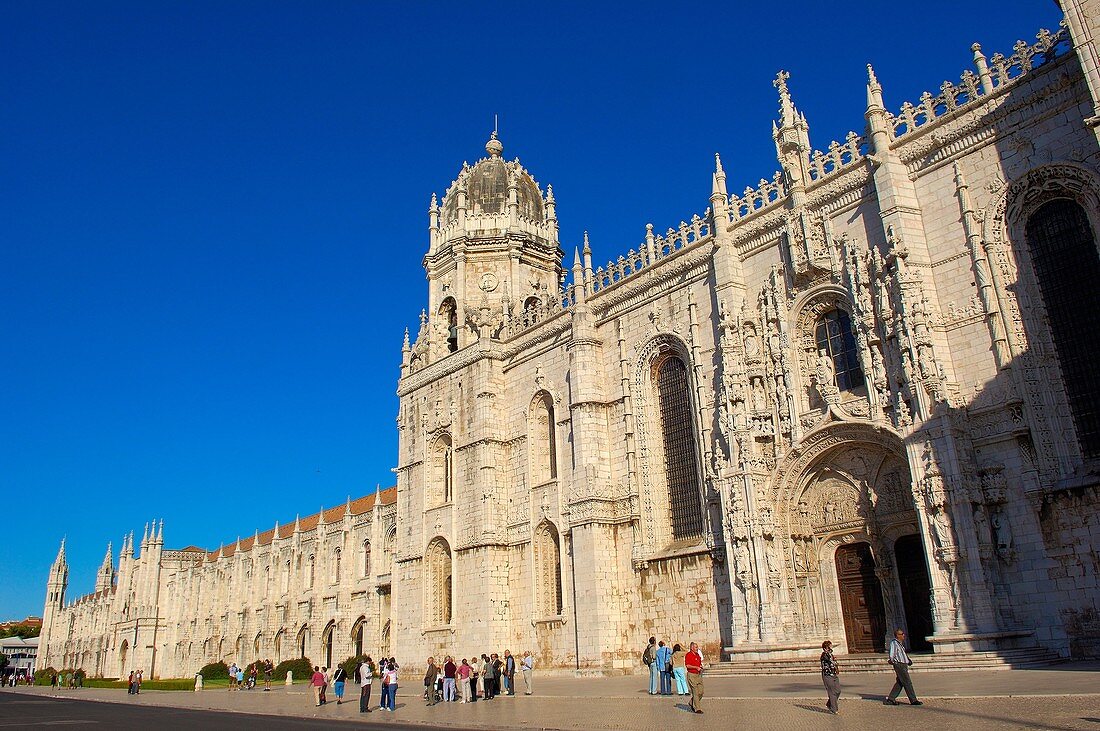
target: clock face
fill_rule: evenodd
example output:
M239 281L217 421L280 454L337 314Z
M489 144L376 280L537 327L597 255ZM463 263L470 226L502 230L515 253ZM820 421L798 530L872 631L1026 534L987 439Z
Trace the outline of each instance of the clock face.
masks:
M491 272L486 272L481 277L479 281L479 287L484 291L489 292L496 289L498 285L498 280L495 274Z

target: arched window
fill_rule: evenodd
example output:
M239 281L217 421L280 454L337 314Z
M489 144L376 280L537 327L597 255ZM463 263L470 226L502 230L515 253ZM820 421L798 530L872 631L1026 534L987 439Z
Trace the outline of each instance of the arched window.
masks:
M276 663L281 662L283 658L281 653L282 643L282 639L285 633L285 629L280 629L276 635L273 644L275 660Z
M360 557L360 576L364 578L369 577L371 568L370 564L371 556L371 545L369 540L365 540L361 542Z
M446 540L440 537L433 540L429 546L426 555L428 598L426 615L433 626L451 624L452 612L452 561L450 548Z
M352 639L355 649L354 656L359 656L363 654L363 641L364 629L366 620L364 616L360 616L353 626L352 635Z
M559 541L557 529L550 522L543 522L536 530L532 540L534 558L537 612L538 616L546 617L560 615L563 607L562 596L562 584Z
M310 555L308 561L308 581L307 586L310 588L314 587L316 562L314 555Z
M440 306L439 315L446 319L448 336L447 341L447 347L449 352L455 352L458 348L458 334L457 305L453 298L447 297Z
M332 584L338 584L341 580L342 549L337 548L333 551L332 568Z
M698 465L694 439L694 422L691 410L688 373L685 364L678 356L670 355L659 362L655 370L664 450L665 472L668 482L671 531L674 540L701 537L703 532L703 522Z
M269 596L271 591L271 567L266 565L264 569L263 586L263 595L265 598Z
M1087 457L1100 457L1100 380L1096 377L1095 368L1100 359L1100 340L1096 337L1100 324L1100 264L1094 236L1087 214L1076 202L1066 199L1056 199L1043 204L1031 215L1026 224L1026 236L1039 286L1047 312L1051 332L1065 384L1066 393L1082 452Z
M447 434L443 434L436 439L433 449L432 469L433 473L432 478L438 487L438 503L448 503L453 500L453 451L451 437Z
M842 391L850 391L858 387L863 386L865 382L853 333L850 317L844 310L837 308L820 315L815 330L815 338L818 351L823 351L832 361L835 374L835 385Z
M323 632L322 637L322 655L324 658L324 665L329 668L333 668L333 639L335 628L335 621L330 621Z
M291 568L291 563L289 559L284 564L282 580L282 593L285 594L289 592L289 587Z
M384 543L385 564L386 573L392 573L395 556L396 540L396 527L394 526L389 529L386 535Z
M306 652L309 636L308 626L303 626L300 630L297 637L297 642L299 653L299 657L306 658Z
M544 391L536 396L530 407L528 421L528 447L532 485L540 485L556 478L556 449L554 425L554 414L552 397Z

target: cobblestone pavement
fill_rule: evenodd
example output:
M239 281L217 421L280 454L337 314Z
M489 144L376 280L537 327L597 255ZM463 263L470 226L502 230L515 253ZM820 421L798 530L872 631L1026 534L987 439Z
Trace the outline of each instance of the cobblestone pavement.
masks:
M841 716L833 717L823 709L824 693L815 676L786 676L707 679L704 715L691 714L683 697L649 697L641 677L601 678L536 678L536 696L501 697L490 702L425 706L415 684L400 688L396 713L375 712L359 715L356 690L344 705L313 706L305 686L279 687L270 692L210 690L201 693L149 691L133 697L120 690L86 689L63 692L63 698L154 706L264 714L332 721L368 720L378 723L485 729L636 729L640 726L673 729L838 729L880 727L903 729L1067 729L1100 729L1100 665L1077 665L1044 670L986 671L914 674L914 681L925 706L885 707L880 701L892 682L891 676L882 674L850 675L842 678ZM3 694L52 695L49 688L4 689Z

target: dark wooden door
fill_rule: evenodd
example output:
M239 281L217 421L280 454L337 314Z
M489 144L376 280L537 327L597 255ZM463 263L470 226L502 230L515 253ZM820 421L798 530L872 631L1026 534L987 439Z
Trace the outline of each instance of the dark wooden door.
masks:
M931 605L931 589L927 565L921 539L916 535L907 535L899 538L895 544L896 561L910 648L915 651L931 651L932 645L926 638L933 634L933 625Z
M880 584L874 572L875 564L868 543L856 543L839 547L835 557L843 618L849 653L861 653L882 652L885 648L885 623L884 608Z

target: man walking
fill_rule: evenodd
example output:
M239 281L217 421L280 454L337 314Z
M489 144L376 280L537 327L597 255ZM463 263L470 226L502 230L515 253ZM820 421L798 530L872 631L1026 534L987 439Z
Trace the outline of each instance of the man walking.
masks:
M702 674L702 656L699 651L697 643L691 642L689 651L686 656L685 661L687 672L688 685L691 693L691 710L697 714L702 714L701 703L704 693Z
M916 696L909 674L909 668L912 664L912 660L908 656L904 646L905 634L900 628L895 631L895 636L890 645L889 654L889 660L895 672L896 680L888 696L884 701L884 705L898 705L896 699L903 688L911 705L918 706L923 704Z
M532 689L533 657L529 650L525 652L521 662L521 670L525 685L525 695L532 695Z
M658 648L656 637L649 637L649 643L642 656L642 662L648 667L650 676L649 689L649 694L654 695L658 694L659 674L659 670L657 666L656 656Z

